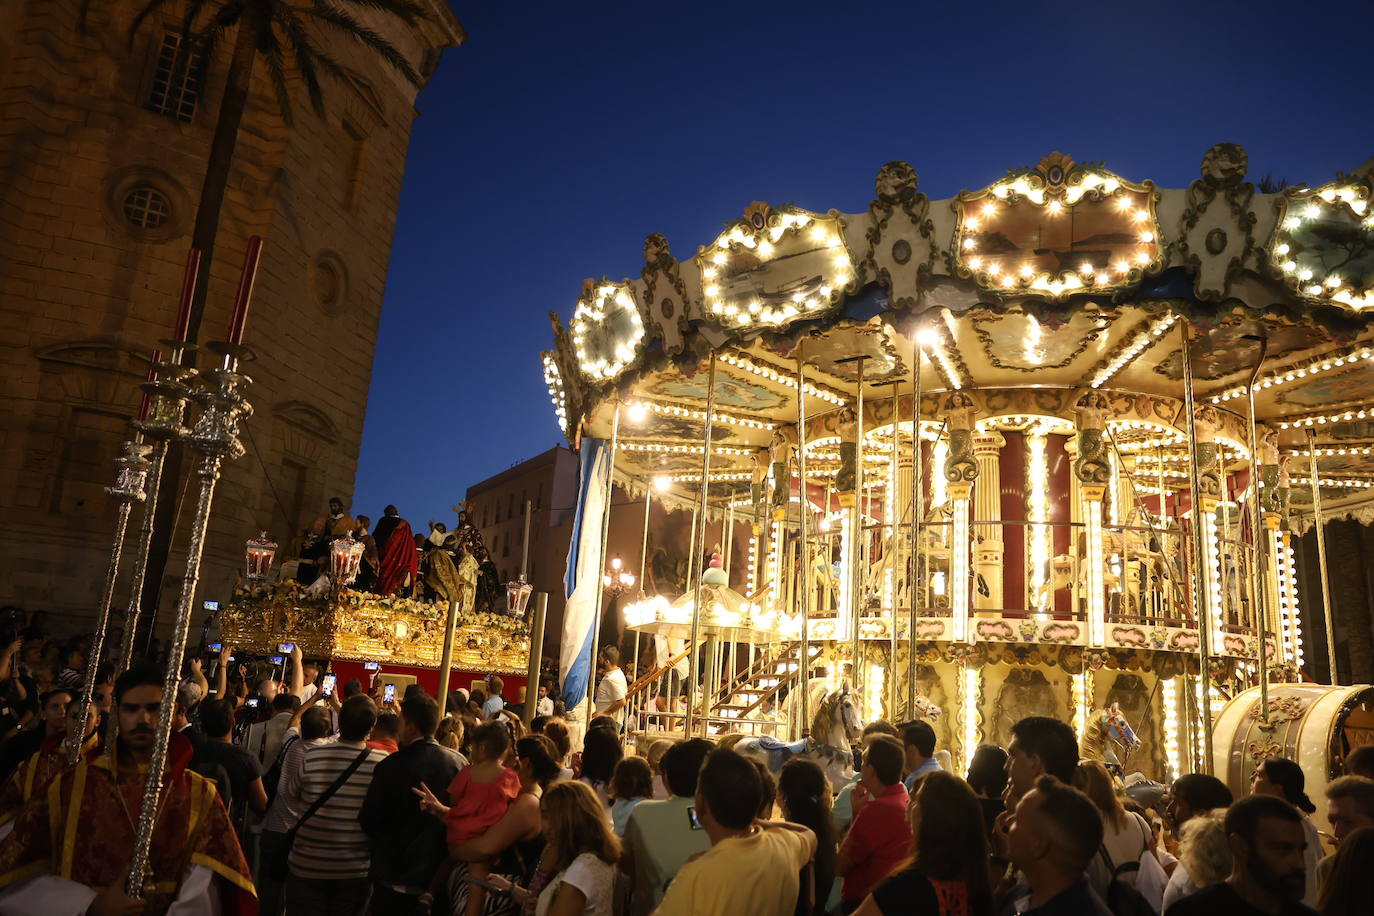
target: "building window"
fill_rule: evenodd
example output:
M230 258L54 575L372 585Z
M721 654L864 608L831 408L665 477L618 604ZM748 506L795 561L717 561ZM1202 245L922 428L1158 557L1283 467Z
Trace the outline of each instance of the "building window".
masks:
M159 50L146 107L157 113L189 123L193 118L199 98L202 55L199 42L192 38L189 52L183 50L183 35L176 31L166 31Z
M342 190L345 207L350 211L356 210L361 194L366 158L366 139L360 128L348 121L343 121L342 126L346 137L343 182Z
M150 185L135 185L124 195L122 209L125 218L133 227L141 229L157 229L166 224L171 217L171 204L165 194Z

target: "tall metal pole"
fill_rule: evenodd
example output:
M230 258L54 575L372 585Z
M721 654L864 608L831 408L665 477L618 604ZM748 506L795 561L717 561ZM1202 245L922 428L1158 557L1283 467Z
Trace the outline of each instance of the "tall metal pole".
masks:
M1213 748L1209 666L1211 651L1211 614L1209 606L1208 569L1204 540L1206 536L1200 494L1200 468L1197 456L1195 402L1191 360L1191 340L1189 332L1189 321L1179 322L1182 341L1182 358L1185 393L1186 426L1189 450L1189 480L1194 551L1193 576L1194 597L1199 629L1199 646L1201 690L1201 728L1203 740L1204 772L1210 775L1213 769Z
M108 626L113 595L119 570L128 523L133 502L143 502L146 497L145 484L149 465L145 457L151 449L142 443L142 436L137 433L132 440L124 442L124 453L116 462L119 469L115 486L106 488L106 492L118 500L111 555L99 603L95 630L91 637L83 683L79 699L79 722L87 723L96 679ZM67 756L69 766L78 762L85 733L84 728L70 730L67 740Z
M548 593L542 591L535 594L534 612L531 623L527 673L526 698L523 705L522 720L527 727L531 722L538 699L538 692L547 606Z
M445 634L441 652L440 668L437 700L440 718L445 715L452 662L452 652L456 629L456 621L458 610L458 601L451 601L448 606L448 613L445 626Z
M809 547L809 518L811 510L809 498L807 467L806 403L803 343L799 343L796 354L798 403L797 412L798 462L800 502L799 537L801 554L802 584L799 605L801 632L801 649L799 663L798 689L800 694L800 720L802 737L806 737L810 730L810 684L811 674L809 621L810 599L814 575Z
M852 618L852 686L857 694L862 690L860 657L861 653L861 641L860 630L864 601L863 587L865 580L867 553L865 546L866 536L863 521L863 498L865 478L864 417L864 371L866 359L861 355L857 361L857 434L855 464L855 479L856 507L852 524L853 540L851 551L853 565L851 570Z
M892 411L890 464L887 487L891 491L886 501L891 508L887 519L888 537L884 552L886 574L895 578L897 574L895 560L899 555L901 507L898 502L898 480L900 473L899 450L899 412L898 389L901 379L893 379L891 400ZM896 672L897 632L897 594L895 585L891 592L891 605L888 609L889 621L889 643L888 674L886 680L888 699L888 715L891 720L897 720L899 694ZM886 556L890 552L897 556Z
M690 738L693 732L695 708L697 697L696 680L699 669L699 650L702 589L702 577L705 572L701 557L704 552L705 530L706 525L716 389L715 382L717 360L715 351L709 352L708 386L702 467L697 513L694 523L693 541L697 552L689 557L689 574L693 576L694 596L690 637L691 665L688 681L688 703L684 723L684 738ZM703 708L702 717L705 721L707 711Z
M917 598L917 580L921 573L920 558L920 527L923 511L923 497L922 450L920 434L922 346L918 338L919 330L913 337L913 396L912 419L913 475L911 503L911 527L910 572L908 580L909 607L907 717L914 720L916 707L915 660L915 635L918 617Z
M621 405L617 399L613 416L611 443L607 462L605 496L602 521L600 563L605 564L614 493L614 468L618 442L618 429ZM595 582L596 590L595 614L587 690L587 723L592 715L596 682L596 672L599 656L599 640L602 624L604 592L604 573L598 572Z
M1316 453L1315 432L1309 428L1305 431L1308 445L1310 477L1309 481L1313 510L1313 518L1316 535L1320 581L1323 599L1323 615L1326 632L1327 651L1330 679L1333 685L1339 684L1336 649L1327 557L1324 533L1324 517Z
M1255 401L1255 382L1264 362L1267 351L1267 337L1250 337L1258 341L1259 351L1247 384L1248 414L1247 418L1248 448L1250 455L1250 491L1251 537L1255 556L1254 563L1253 591L1258 617L1258 649L1261 722L1267 724L1269 705L1269 668L1268 649L1269 627L1269 592L1267 575L1268 555L1260 494L1261 478L1259 467L1258 440Z
M210 386L194 395L204 408L189 436L190 444L203 455L199 476L201 480L194 519L191 526L186 569L177 606L173 634L169 647L157 733L152 750L126 886L128 897L143 898L149 855L161 794L182 658L188 637L211 509L223 459L240 457L244 451L238 437L240 420L251 414L251 407L237 389L250 380L236 371L238 358L246 353L241 347L230 345L224 348L226 354L224 368L206 370L201 373Z

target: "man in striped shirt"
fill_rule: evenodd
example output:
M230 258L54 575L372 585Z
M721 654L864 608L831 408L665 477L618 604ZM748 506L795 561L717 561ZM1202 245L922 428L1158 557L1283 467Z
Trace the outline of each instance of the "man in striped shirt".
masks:
M297 782L288 787L307 810L357 759L362 761L332 796L309 818L302 821L289 856L289 876L286 886L287 911L293 916L359 916L367 911L370 885L368 877L370 862L370 844L357 819L372 778L375 765L386 757L385 753L367 748L366 741L379 713L374 702L366 695L355 695L346 700L339 711L339 741L307 748Z

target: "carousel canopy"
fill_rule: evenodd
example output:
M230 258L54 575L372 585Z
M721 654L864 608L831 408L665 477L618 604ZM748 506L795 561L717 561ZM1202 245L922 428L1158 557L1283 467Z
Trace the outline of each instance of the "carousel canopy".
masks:
M918 192L916 171L904 161L882 166L868 211L854 214L755 203L689 259L676 260L661 234L647 237L640 278L586 280L567 327L553 314L555 347L543 354L546 382L565 433L609 437L616 410L622 410L617 471L646 485L694 487L700 478L709 362L716 361L710 487L722 500L747 491L756 463L774 436L797 422L798 365L804 369L809 477L821 480L838 469L839 425L863 386L872 460L881 462L894 417L908 423L917 347L921 349L922 424L936 434L949 391L967 391L982 428L1054 428L1097 390L1119 449L1140 456L1140 471L1171 489L1186 489L1183 333L1191 333L1191 369L1205 422L1230 460L1249 464L1245 426L1247 382L1264 347L1255 393L1266 447L1287 458L1295 504L1306 500L1309 443L1315 443L1323 500L1330 513L1374 519L1374 201L1374 160L1327 184L1263 193L1246 180L1246 153L1233 143L1208 150L1198 179L1183 189L1162 189L1056 153L978 190L935 202Z

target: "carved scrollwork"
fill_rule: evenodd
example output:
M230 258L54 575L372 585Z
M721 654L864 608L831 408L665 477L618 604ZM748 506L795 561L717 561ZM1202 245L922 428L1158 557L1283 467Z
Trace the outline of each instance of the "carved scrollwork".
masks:
M876 199L869 206L872 224L867 233L868 248L862 263L863 270L888 290L892 303L898 308L914 306L920 289L934 269L938 247L933 239L934 225L929 216L929 199L917 191L918 177L913 167L905 161L892 161L881 167L875 182Z
M1248 268L1255 268L1258 257L1253 231L1258 219L1252 208L1255 189L1253 184L1244 181L1249 158L1243 148L1233 143L1220 143L1208 150L1201 165L1201 178L1189 184L1179 231L1178 246L1188 270L1193 274L1195 292L1199 300L1216 301L1228 295L1233 280Z
M645 238L643 253L645 264L641 272L642 295L638 298L644 303L649 326L658 334L663 343L663 352L670 357L682 352L690 329L689 306L690 296L679 263L672 255L666 237L654 232Z
M978 478L978 467L973 448L973 432L966 430L950 429L948 433L949 451L944 465L943 472L946 480L951 483L971 483Z

